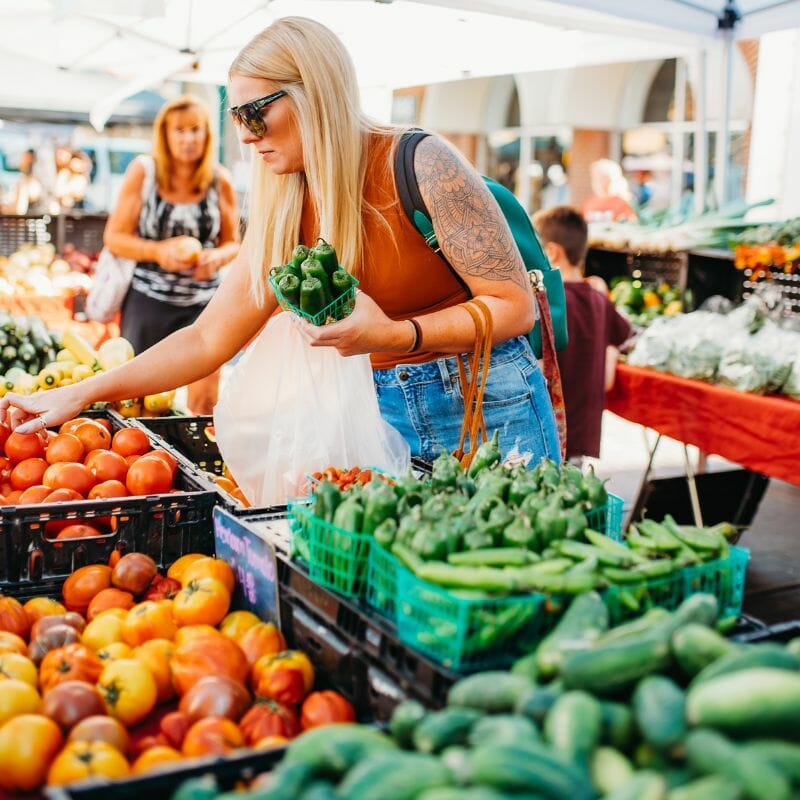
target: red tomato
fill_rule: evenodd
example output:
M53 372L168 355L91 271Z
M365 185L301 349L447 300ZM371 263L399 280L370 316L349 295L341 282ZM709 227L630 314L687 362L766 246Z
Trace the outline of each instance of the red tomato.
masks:
M50 441L47 447L45 456L48 463L52 464L60 462L75 462L82 461L84 456L84 446L78 437L73 434L64 433L56 436Z
M168 493L172 487L173 474L168 464L162 459L148 455L140 458L129 468L126 479L126 487L131 495L142 495Z
M14 464L29 458L42 458L44 455L44 446L41 438L36 434L22 434L14 432L9 435L4 444L5 453Z
M19 504L23 505L43 503L51 492L51 488L43 485L33 485L23 491L19 499Z
M48 463L42 458L34 457L32 458L27 458L19 462L13 469L10 476L10 481L13 488L23 491L32 486L37 485L41 485L44 474L48 467Z
M174 479L174 477L177 472L178 463L176 458L169 453L162 449L156 448L145 454L147 456L155 456L162 459L170 468Z
M45 498L45 502L49 503L58 502L70 502L84 499L79 493L67 488L59 488L61 489L50 490L50 493Z
M311 693L304 701L301 708L301 725L304 730L334 723L341 723L354 722L356 718L354 709L347 699L335 691L326 690Z
M48 468L42 481L54 489L64 488L71 489L85 497L94 485L96 481L89 469L84 464L76 463L58 463Z
M81 524L71 524L61 530L56 537L58 539L67 539L84 538L98 536L103 536L102 532L92 526Z
M98 483L114 480L124 482L128 469L128 465L124 458L120 454L106 450L101 450L93 453L86 459L85 464L92 474Z
M104 499L124 497L129 496L125 484L118 480L107 480L103 482L96 484L90 491L88 495L88 499Z
M115 452L126 458L133 455L143 455L151 450L151 446L149 438L145 432L141 430L133 428L123 428L115 434L112 440L111 449Z
M111 436L107 429L96 421L90 420L77 427L74 431L74 435L79 438L87 452L96 449L109 449L111 442Z

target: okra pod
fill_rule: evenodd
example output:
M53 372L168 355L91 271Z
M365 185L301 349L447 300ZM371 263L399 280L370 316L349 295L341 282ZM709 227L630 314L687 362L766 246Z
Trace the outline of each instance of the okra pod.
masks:
M448 563L454 566L489 566L493 567L514 566L524 566L539 560L537 555L523 548L507 547L502 548L492 548L480 549L463 552L451 553L448 557Z
M458 567L439 562L426 562L421 565L416 573L421 579L446 587L476 589L489 592L509 593L517 589L514 577L508 571L489 567Z
M578 560L582 560L590 558L595 558L599 563L604 565L621 567L631 565L633 562L629 552L620 554L591 545L571 540L562 540L555 545L561 555Z

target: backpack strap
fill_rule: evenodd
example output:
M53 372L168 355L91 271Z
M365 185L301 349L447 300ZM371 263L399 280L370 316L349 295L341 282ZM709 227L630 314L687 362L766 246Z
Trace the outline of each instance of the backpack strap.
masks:
M453 269L441 250L429 212L420 191L414 167L415 152L419 143L431 134L420 129L412 128L403 134L398 142L395 157L395 182L399 199L407 217L423 237L429 248L443 260L466 292L468 297L472 297L471 291L459 273Z

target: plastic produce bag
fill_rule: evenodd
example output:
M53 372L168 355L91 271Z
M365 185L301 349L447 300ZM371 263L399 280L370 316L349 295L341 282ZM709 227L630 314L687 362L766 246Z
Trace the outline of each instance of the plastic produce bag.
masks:
M252 506L274 506L307 493L307 474L330 467L377 467L399 476L410 464L410 447L403 437L380 416L368 355L343 357L333 347L310 347L290 313L280 313L272 319L234 367L222 390L213 417L221 456Z

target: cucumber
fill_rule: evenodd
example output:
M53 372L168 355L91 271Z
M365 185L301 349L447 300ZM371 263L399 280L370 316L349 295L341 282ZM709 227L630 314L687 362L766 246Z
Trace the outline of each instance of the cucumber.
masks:
M539 678L539 670L537 664L537 654L534 652L520 658L515 661L510 670L512 674L528 678L533 683L537 682Z
M468 754L472 783L512 792L538 792L548 798L568 798L572 800L595 800L596 792L587 777L578 769L557 756L546 745L529 744L509 746L489 746L476 748Z
M288 747L281 764L281 769L297 763L304 763L311 767L317 776L326 777L337 780L354 765L378 753L395 750L396 746L391 738L374 728L353 723L345 723L308 730L292 741Z
M392 736L399 746L405 749L413 749L413 733L416 727L424 718L428 712L422 704L414 700L406 700L395 707L390 720L389 729Z
M485 786L478 787L441 787L425 791L416 800L546 800L544 795L528 793L521 793L507 794Z
M608 628L609 622L608 610L602 598L597 592L592 591L576 597L572 602L552 632L547 635L536 650L537 665L541 675L546 678L556 675L561 668L566 654L573 651L587 649Z
M671 617L670 612L660 607L653 607L640 617L611 629L601 635L595 645L600 646L632 638L638 638L640 634L651 631L656 624L663 622Z
M211 773L207 773L201 776L189 778L183 781L171 796L170 800L214 800L219 794L219 788L215 777Z
M694 781L674 789L668 793L667 800L740 800L743 796L742 791L738 784L723 776L711 775Z
M633 715L628 705L611 701L602 701L600 705L601 709L601 741L620 750L627 751L633 740L635 729Z
M636 773L625 783L609 794L605 796L604 800L665 800L667 793L666 783L663 777L657 773L648 771L641 771Z
M666 755L645 741L641 741L636 747L633 753L633 762L638 769L643 770L657 771L660 773L672 766Z
M645 635L641 637L625 640L589 650L572 653L567 656L562 669L562 677L566 689L580 689L602 696L613 695L631 688L643 677L666 668L671 662L669 647L664 638Z
M747 752L752 752L764 759L784 773L794 785L800 785L800 745L776 739L765 739L761 740L752 740L745 743L744 748Z
M512 711L522 696L529 692L533 687L531 680L520 675L501 671L488 671L469 676L458 681L450 688L447 698L448 706L452 706L477 709L489 713L502 713Z
M714 628L719 614L719 604L717 599L713 594L699 593L685 599L672 615L671 623L668 627L672 633L688 623L695 623Z
M686 712L689 723L693 725L707 725L735 736L748 737L768 736L773 737L785 735L789 738L797 737L797 722L800 717L800 673L770 668L755 668L723 675L690 687L686 703Z
M314 781L304 790L300 796L299 800L338 800L338 796L336 791L336 787L331 783L327 781ZM242 795L240 792L234 800L242 800Z
M785 776L767 761L756 754L736 745L718 732L706 729L698 729L690 733L686 739L686 755L688 763L697 773L707 775L719 775L740 785L744 791L744 796L750 800L791 800L791 790L789 782Z
M634 774L633 767L628 759L616 749L607 747L598 747L593 753L590 766L590 773L593 785L604 795L610 793L624 785Z
M337 790L338 797L342 800L414 800L424 791L438 787L449 786L452 782L452 776L449 769L436 757L415 753L397 752L376 755L358 764L347 774Z
M314 778L314 767L306 763L294 763L287 766L282 763L275 769L270 777L269 786L269 800L295 800Z
M477 721L471 730L468 739L469 744L474 747L491 744L510 744L540 741L539 728L527 717L520 714L502 714L485 717Z
M559 684L552 684L536 688L521 697L515 708L516 713L521 714L532 720L539 725L543 724L547 714L563 691L563 687Z
M737 649L720 658L702 670L692 682L692 686L729 674L744 670L763 667L794 671L800 670L800 659L778 644L765 643L761 644L750 645L742 649Z
M666 749L674 745L682 739L686 732L685 701L684 692L668 677L657 675L652 675L645 678L637 685L632 698L635 721L645 740L656 749Z
M689 677L693 677L710 664L731 652L740 650L737 646L711 628L693 622L678 629L673 635L670 643L674 659L684 673Z
M581 691L568 691L558 699L546 717L544 728L545 736L555 751L584 770L588 770L590 757L600 741L601 727L601 710L599 702L593 696Z
M415 748L422 753L438 753L446 747L455 744L462 744L467 741L473 725L482 717L482 713L473 709L465 708L447 708L442 710L429 713L415 728L413 734L413 743Z

